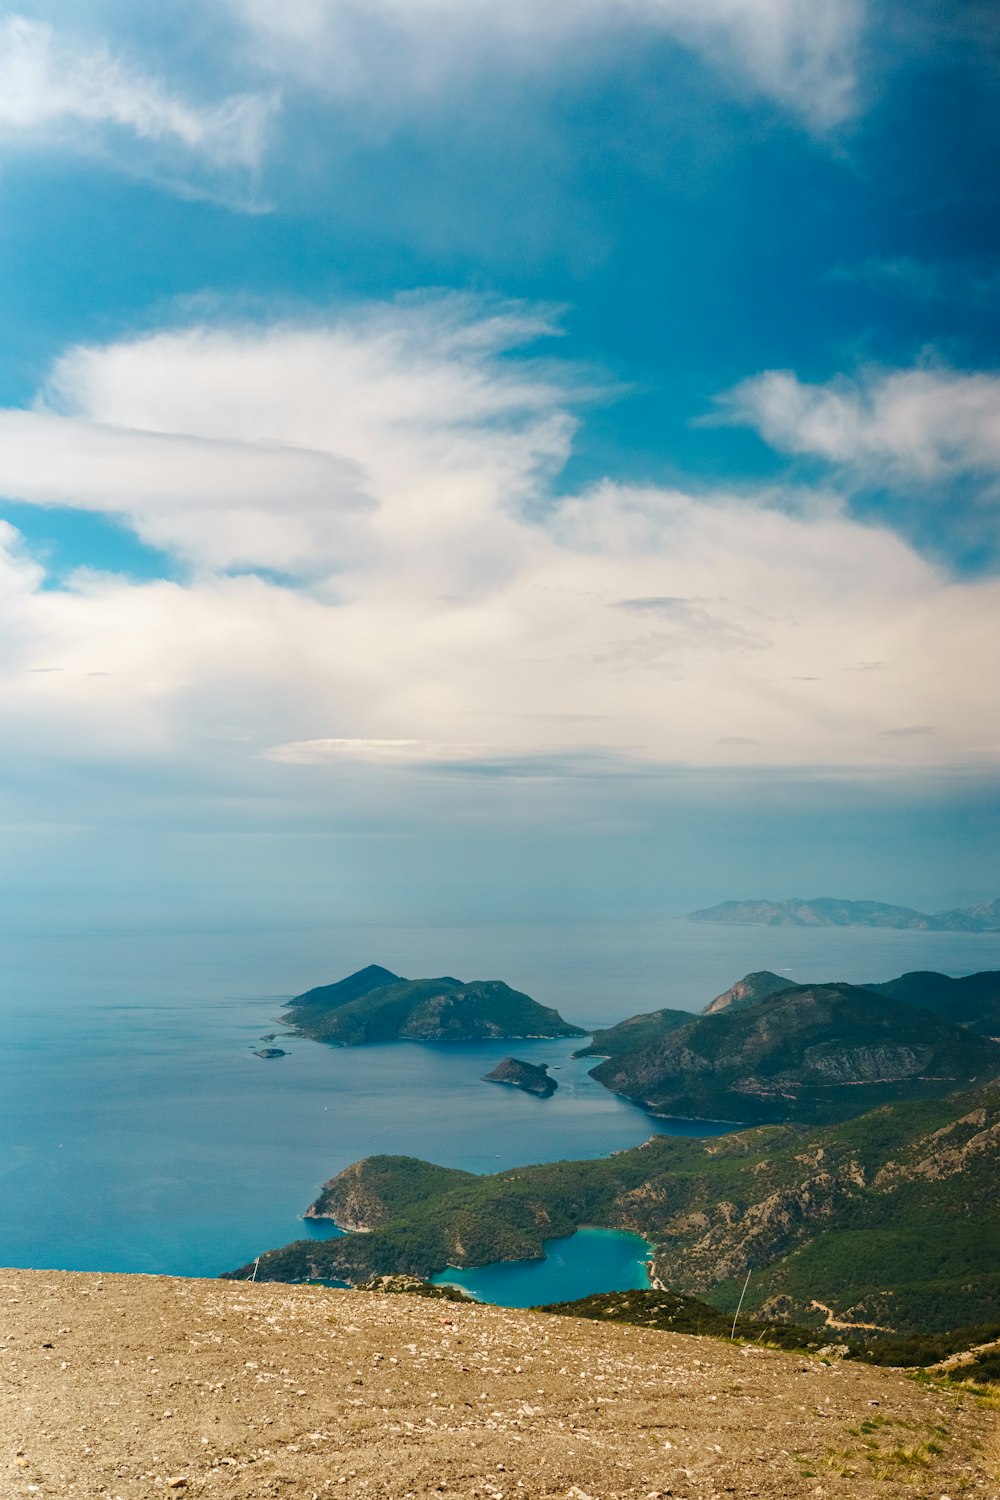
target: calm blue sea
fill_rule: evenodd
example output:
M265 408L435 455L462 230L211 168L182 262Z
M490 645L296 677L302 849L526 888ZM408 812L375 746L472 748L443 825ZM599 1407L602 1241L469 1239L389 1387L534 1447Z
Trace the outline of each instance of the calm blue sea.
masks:
M482 1172L525 1162L598 1155L638 1143L665 1126L599 1088L569 1056L573 1043L517 1043L517 1054L550 1064L561 1088L548 1102L479 1081L511 1045L435 1046L404 1044L341 1051L298 1039L279 1041L289 1055L270 1062L252 1056L287 995L377 961L409 976L450 972L466 977L502 977L586 1026L603 1025L656 1005L699 1007L744 972L766 966L795 978L882 979L915 967L958 973L1000 966L1000 935L729 929L666 921L641 927L340 928L235 932L0 935L3 983L0 1067L0 1265L213 1275L310 1231L300 1216L326 1177L373 1151L407 1153Z

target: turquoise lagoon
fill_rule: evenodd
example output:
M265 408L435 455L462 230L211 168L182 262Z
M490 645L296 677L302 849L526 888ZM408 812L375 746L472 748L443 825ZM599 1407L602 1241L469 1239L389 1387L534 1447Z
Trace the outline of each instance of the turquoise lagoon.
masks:
M569 1237L545 1241L545 1259L494 1264L470 1269L449 1268L432 1278L435 1284L459 1286L479 1301L510 1307L529 1307L554 1302L574 1300L594 1293L649 1288L650 1282L646 1265L654 1247L637 1235L613 1230L585 1227Z

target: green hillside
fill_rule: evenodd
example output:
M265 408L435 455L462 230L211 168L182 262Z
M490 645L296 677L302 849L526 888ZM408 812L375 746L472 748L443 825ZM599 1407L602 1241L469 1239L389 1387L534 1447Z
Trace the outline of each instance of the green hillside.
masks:
M575 1052L574 1057L615 1057L634 1051L655 1041L692 1020L692 1012L667 1008L631 1017L612 1027L595 1031L588 1046Z

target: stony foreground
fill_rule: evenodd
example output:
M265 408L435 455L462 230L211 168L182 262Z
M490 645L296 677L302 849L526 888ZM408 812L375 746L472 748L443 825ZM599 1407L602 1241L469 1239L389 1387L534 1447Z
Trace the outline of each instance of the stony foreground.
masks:
M847 1496L998 1499L997 1409L972 1395L937 1391L894 1373L620 1326L416 1298L263 1284L9 1271L0 1273L0 1495L4 1497L213 1497L228 1500L458 1496L502 1500L749 1497Z

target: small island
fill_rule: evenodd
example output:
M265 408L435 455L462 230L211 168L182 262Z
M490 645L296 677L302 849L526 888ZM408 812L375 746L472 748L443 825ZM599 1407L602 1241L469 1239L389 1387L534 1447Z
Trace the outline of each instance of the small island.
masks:
M267 1059L279 1058L287 1055L286 1050L273 1046L269 1046L254 1050L254 1055L260 1058Z
M542 1098L549 1098L558 1088L557 1082L549 1076L547 1064L533 1064L508 1055L493 1070L483 1076L483 1080L513 1087Z

